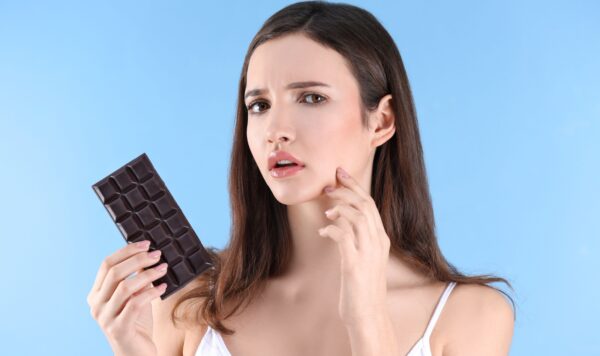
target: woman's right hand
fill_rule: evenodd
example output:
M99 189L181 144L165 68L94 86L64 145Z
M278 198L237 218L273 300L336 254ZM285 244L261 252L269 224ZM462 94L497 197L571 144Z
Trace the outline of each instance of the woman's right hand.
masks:
M161 265L145 270L143 269L158 263L160 256L160 250L152 251L159 254L153 255L147 251L149 247L149 241L145 240L146 246L143 242L131 243L113 253L104 260L100 266L93 286L87 297L92 317L97 321L116 355L123 356L149 356L158 354L152 338L153 322L151 301L163 294L166 288L165 282L160 286L154 287L151 282L165 275L166 269L162 271L158 270ZM131 278L126 278L134 272L138 272ZM166 267L166 263L161 264Z

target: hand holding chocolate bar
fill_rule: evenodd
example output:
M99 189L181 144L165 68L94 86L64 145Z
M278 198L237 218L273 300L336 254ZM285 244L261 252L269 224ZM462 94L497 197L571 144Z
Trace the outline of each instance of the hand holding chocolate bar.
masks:
M129 244L110 255L102 263L99 269L93 286L87 298L88 303L93 318L97 321L116 355L157 355L156 347L152 340L153 332L153 318L151 301L163 294L167 285L164 283L155 288L151 283L165 274L167 269L160 269L161 265L156 268L143 270L149 266L155 264L159 257L148 252L149 243L139 242L133 244ZM138 273L132 278L126 278L136 271ZM161 252L158 250L153 253Z
M211 258L147 156L142 154L92 186L115 224L128 244L105 259L100 266L94 285L88 296L91 313L107 337L116 355L157 355L156 347L152 340L153 319L151 302L159 296L163 300L178 291L205 271L212 267ZM127 278L136 272L133 278Z

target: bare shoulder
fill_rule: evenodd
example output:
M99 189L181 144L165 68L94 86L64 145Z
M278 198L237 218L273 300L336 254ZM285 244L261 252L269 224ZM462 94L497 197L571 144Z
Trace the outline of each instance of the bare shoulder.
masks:
M443 356L450 356L459 355L463 356L474 355L508 355L512 338L514 326L514 314L512 306L506 296L499 291L489 286L473 284L462 284L458 283L449 297L444 312L444 329Z
M193 280L177 292L164 300L157 298L152 301L153 319L153 340L157 348L159 356L164 355L181 355L184 350L185 338L189 330L180 324L174 324L171 317L177 303L183 294L200 285L199 280Z

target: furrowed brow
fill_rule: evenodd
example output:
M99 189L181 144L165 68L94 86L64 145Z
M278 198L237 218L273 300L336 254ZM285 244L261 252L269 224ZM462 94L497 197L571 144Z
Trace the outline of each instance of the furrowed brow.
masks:
M294 89L298 89L310 87L315 87L319 86L326 87L331 87L328 84L316 81L306 81L302 82L294 82L287 85L286 88L287 90ZM267 91L264 89L259 89L261 88L257 89L254 89L250 90L246 93L244 98L246 99L249 97L254 96L258 96L263 94Z

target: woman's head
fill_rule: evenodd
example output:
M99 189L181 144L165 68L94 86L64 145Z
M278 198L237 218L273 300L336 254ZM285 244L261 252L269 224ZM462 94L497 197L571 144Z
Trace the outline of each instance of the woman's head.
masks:
M391 36L371 13L354 5L316 1L293 3L275 13L266 21L250 43L241 72L229 178L229 188L232 211L231 237L223 252L210 251L216 267L200 277L207 282L182 296L179 302L200 298L202 306L193 323L207 323L222 333L233 333L220 322L258 295L269 278L283 274L288 267L293 246L285 206L318 196L324 186L334 183L335 168L342 165L352 175L365 172L369 173L370 191L390 241L390 254L401 259L426 275L439 281L484 284L500 281L510 285L506 279L492 276L465 276L444 258L437 243L434 218L414 104L408 80L400 54ZM305 171L292 178L276 182L269 176L267 165L268 153L277 149L288 151L306 163ZM307 80L322 82L330 86L285 90L289 83ZM260 96L245 98L246 94L255 89L266 89ZM323 95L324 99L309 93Z
M250 151L263 178L277 200L287 205L319 197L325 185L335 185L335 168L342 165L354 177L370 178L375 149L389 139L394 133L394 118L391 106L391 95L385 95L374 110L364 108L360 86L353 72L352 66L342 54L312 39L305 32L300 31L267 40L255 48L248 62L244 97L247 116L246 134ZM267 162L269 154L277 150L285 150L303 162L304 168L293 176L283 178L271 176Z

